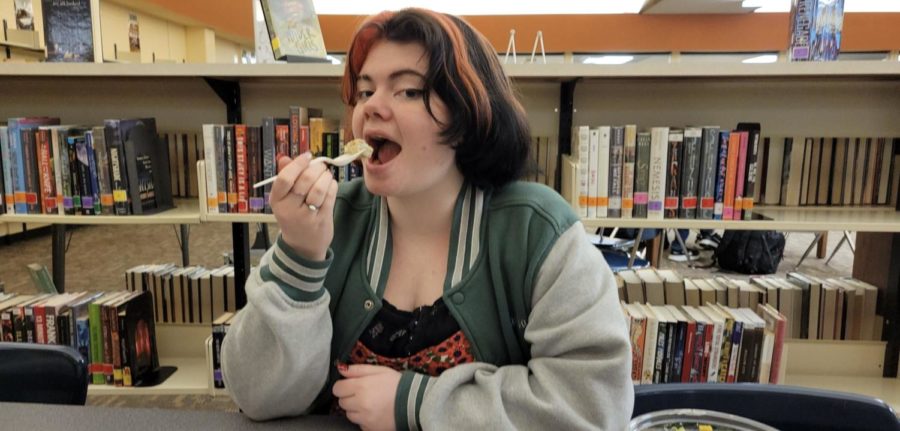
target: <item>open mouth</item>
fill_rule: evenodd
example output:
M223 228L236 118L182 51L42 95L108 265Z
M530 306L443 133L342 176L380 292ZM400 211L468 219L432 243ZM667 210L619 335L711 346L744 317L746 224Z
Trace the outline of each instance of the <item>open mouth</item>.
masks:
M402 151L402 147L394 141L378 136L369 136L366 140L369 145L373 148L373 154L371 158L371 162L377 164L386 164L392 160Z

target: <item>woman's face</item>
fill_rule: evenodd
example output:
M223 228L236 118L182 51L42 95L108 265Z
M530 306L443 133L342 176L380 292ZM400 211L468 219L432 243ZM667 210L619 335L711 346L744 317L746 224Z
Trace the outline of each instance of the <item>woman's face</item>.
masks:
M462 176L455 164L455 151L451 146L440 143L441 126L428 112L423 102L424 77L428 68L428 59L423 48L419 44L382 41L372 47L360 71L352 120L353 135L366 140L375 150L373 156L365 161L364 168L366 186L373 194L404 198L444 191L455 194L462 183ZM429 101L435 117L444 124L448 118L447 109L442 100L432 91Z

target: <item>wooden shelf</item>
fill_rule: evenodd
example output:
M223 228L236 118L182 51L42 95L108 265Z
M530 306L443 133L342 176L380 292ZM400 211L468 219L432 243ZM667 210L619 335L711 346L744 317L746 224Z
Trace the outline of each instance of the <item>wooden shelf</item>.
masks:
M808 62L760 64L687 62L666 64L642 63L618 65L554 64L520 64L503 66L512 79L532 80L551 80L621 78L856 78L864 77L881 78L900 78L900 62L858 61L838 62ZM338 80L343 74L345 66L322 63L290 64L188 64L184 63L140 64L116 63L9 63L0 68L0 76L61 77L203 77L239 79L268 78L308 79L315 78Z
M703 229L777 230L782 231L814 231L845 230L861 232L900 232L900 212L888 207L775 207L759 206L752 211L767 219L763 220L735 221L687 219L665 219L661 220L609 218L605 219L583 219L584 225L592 229L599 227Z
M209 394L208 380L207 376L208 370L205 357L160 357L161 366L177 366L177 371L161 384L153 387L118 387L107 385L89 385L88 391L89 395L170 395L193 394Z
M242 223L276 223L275 215L271 214L245 213L211 214L207 213L207 214L202 215L202 222L219 222Z
M152 215L136 215L122 216L104 215L92 216L72 215L20 214L8 214L0 215L0 222L16 222L37 223L79 225L137 224L200 224L200 218L198 203L195 199L177 199L175 203L175 208Z

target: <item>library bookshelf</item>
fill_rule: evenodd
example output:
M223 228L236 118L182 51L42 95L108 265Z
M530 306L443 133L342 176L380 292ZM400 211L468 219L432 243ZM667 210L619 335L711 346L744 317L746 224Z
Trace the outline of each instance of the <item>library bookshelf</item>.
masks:
M726 128L744 120L762 123L764 136L900 136L900 62L859 62L738 64L685 62L681 63L639 63L622 65L526 64L504 66L519 92L535 136L549 136L553 154L569 154L572 125L637 124L642 128L660 125L716 124ZM259 123L263 116L284 116L289 105L318 106L327 118L343 117L339 88L343 65L313 64L242 65L220 64L86 64L9 63L0 68L0 116L56 115L69 124L100 124L104 118L155 117L160 130L198 130L205 123ZM854 391L880 397L900 407L897 366L900 349L900 331L895 326L900 313L899 280L892 279L882 293L886 341L865 343L789 341L786 346L787 362L785 383ZM892 208L755 207L762 220L741 221L586 219L585 226L665 228L764 229L791 231L852 230L900 235L900 215ZM211 222L232 224L237 281L240 288L249 270L248 223L274 223L272 214L207 214L201 204L179 202L177 211L134 219L122 217L1 216L0 222L37 222L63 226L71 224L144 223L194 224ZM203 345L210 328L160 324L159 339L162 365L179 365L179 372L158 388L92 388L90 393L211 393ZM54 229L54 247L64 246L64 229ZM900 252L894 251L890 261L900 267ZM179 349L179 343L189 343L190 349ZM239 305L245 299L239 288Z

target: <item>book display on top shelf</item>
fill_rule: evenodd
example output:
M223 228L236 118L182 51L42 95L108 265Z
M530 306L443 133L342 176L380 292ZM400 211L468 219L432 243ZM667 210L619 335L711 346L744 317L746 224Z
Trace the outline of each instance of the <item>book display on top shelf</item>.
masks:
M739 123L734 131L721 130L717 127L651 128L651 133L637 133L634 176L627 179L634 194L634 209L632 217L653 220L679 219L716 220L761 220L755 214L756 202L790 207L805 206L895 206L900 192L900 138L880 137L764 137L759 123ZM566 196L581 216L588 219L619 218L618 211L608 211L609 197L619 194L625 177L618 156L610 158L608 131L622 128L578 126L573 134L573 174L577 176L578 196ZM608 182L598 178L609 174Z
M837 60L840 49L844 9L844 0L792 0L791 4L788 54L790 61L828 61Z
M42 8L44 36L46 49L46 62L102 62L102 57L99 33L100 33L99 0L42 0Z
M279 60L285 60L289 62L327 62L324 41L312 0L260 0L274 57Z

